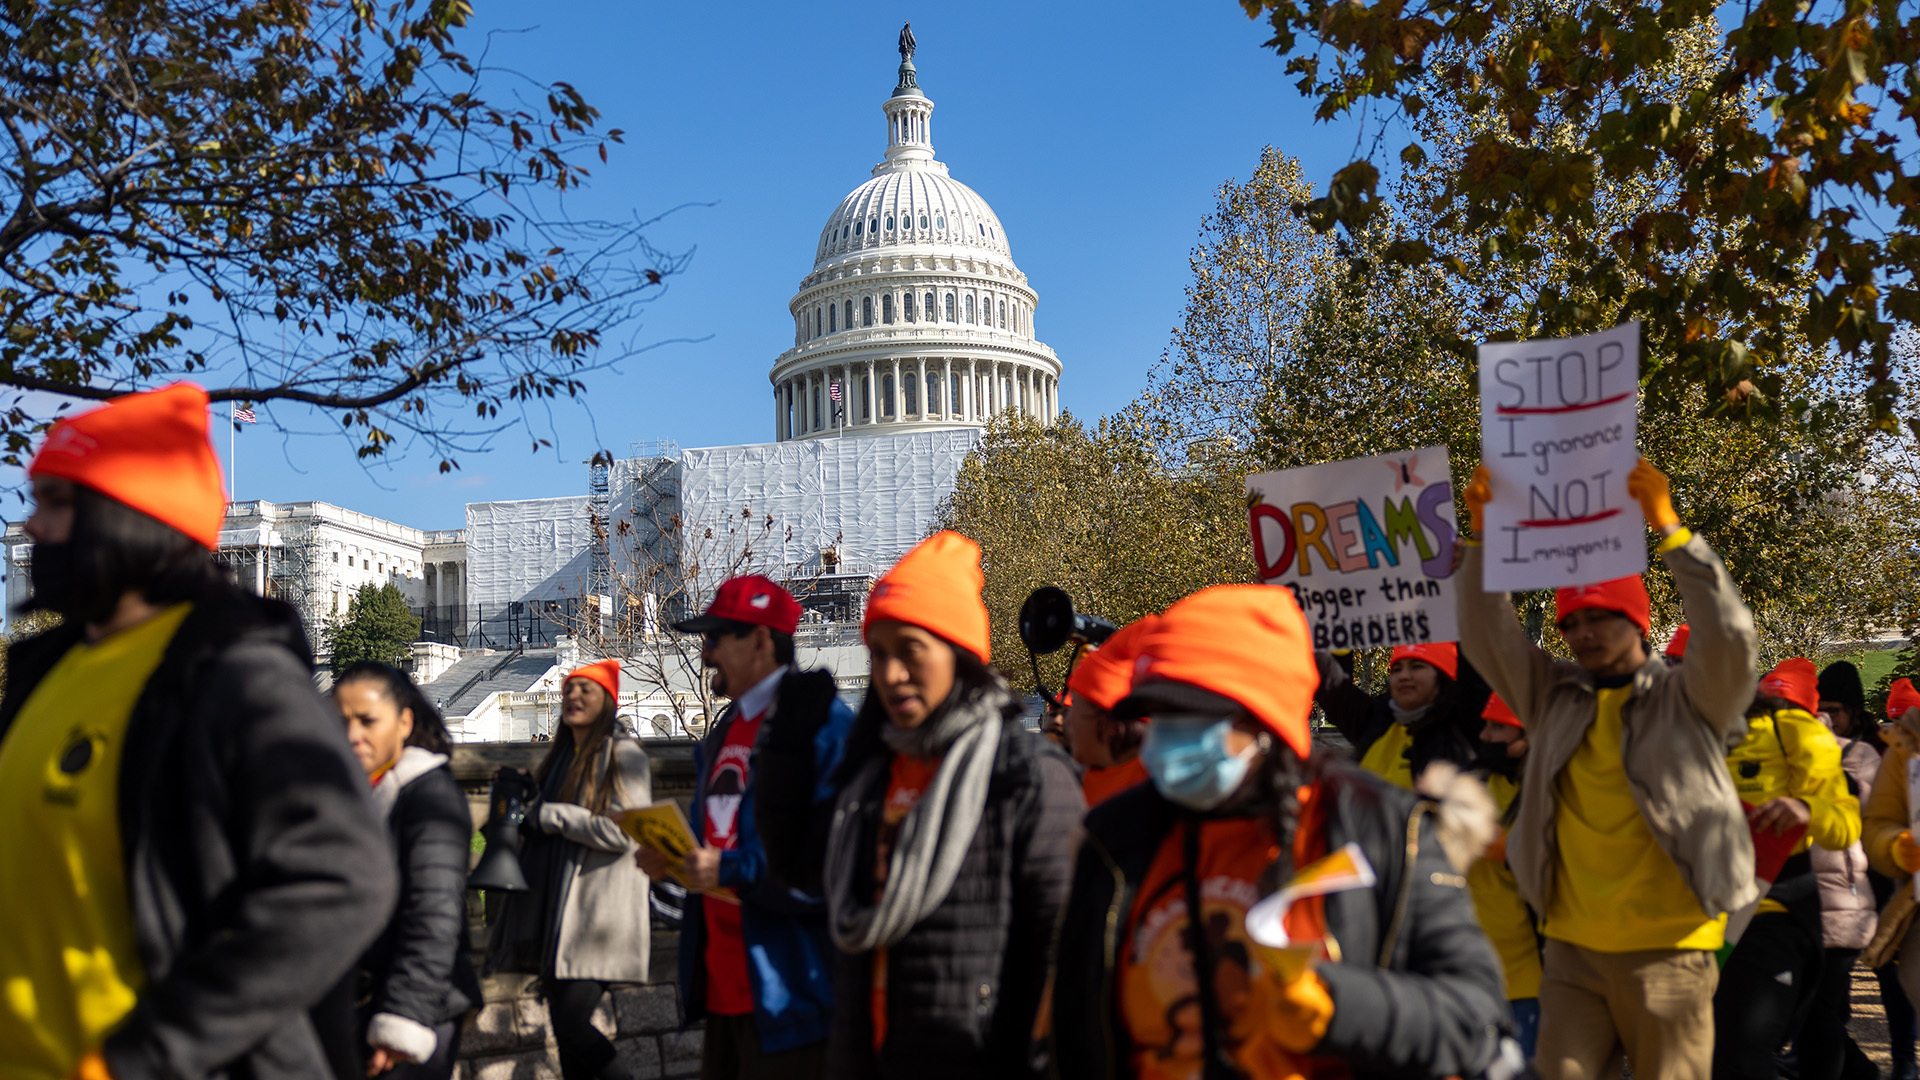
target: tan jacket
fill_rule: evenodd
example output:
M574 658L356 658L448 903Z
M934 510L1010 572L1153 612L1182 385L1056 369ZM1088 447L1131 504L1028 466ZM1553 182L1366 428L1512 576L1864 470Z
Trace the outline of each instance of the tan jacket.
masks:
M574 804L547 802L540 805L539 827L575 842L559 922L554 976L558 979L587 979L612 982L646 982L650 961L649 878L636 866L633 853L638 845L611 819ZM606 753L617 755L622 783L613 791L607 810L609 815L645 807L651 804L650 762L638 739L620 738L608 741Z
M1657 844L1672 860L1708 916L1738 910L1758 898L1751 836L1725 757L1745 733L1744 715L1755 689L1756 636L1752 618L1721 561L1697 535L1662 555L1681 595L1692 634L1684 663L1672 669L1656 654L1633 676L1631 696L1622 709L1624 766L1635 802ZM1597 717L1593 676L1574 662L1552 658L1525 635L1507 595L1483 590L1483 548L1470 547L1457 580L1462 653L1520 718L1529 740L1520 810L1506 850L1522 896L1536 912L1548 911L1557 857L1557 780Z
M1892 846L1896 838L1910 827L1907 770L1911 753L1895 742L1890 740L1863 810L1863 841L1869 865L1898 884L1913 877L1894 863Z

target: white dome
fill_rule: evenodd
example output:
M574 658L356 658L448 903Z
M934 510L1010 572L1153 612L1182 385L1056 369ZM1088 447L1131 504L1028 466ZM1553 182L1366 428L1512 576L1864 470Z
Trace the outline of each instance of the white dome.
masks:
M986 201L966 185L937 170L909 165L896 168L882 165L889 170L869 180L845 197L829 218L819 240L815 268L844 255L870 252L883 248L913 247L974 248L1012 260L1002 224Z
M990 206L934 157L931 135L932 102L920 91L911 59L912 35L902 31L900 81L882 107L887 123L886 152L870 178L842 199L819 235L814 263L788 305L794 321L794 345L775 359L770 375L775 401L775 439L825 438L926 428L982 428L998 413L1015 410L1044 422L1058 417L1059 360L1035 335L1032 317L1039 298L1013 261L1004 229Z

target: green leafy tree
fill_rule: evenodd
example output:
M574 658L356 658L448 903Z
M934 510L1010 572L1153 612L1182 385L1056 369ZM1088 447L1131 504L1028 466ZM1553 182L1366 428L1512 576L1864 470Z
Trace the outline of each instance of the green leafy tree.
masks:
M1244 485L1237 468L1211 460L1203 447L1195 449L1191 466L1167 469L1136 424L1124 416L1089 427L1067 413L1050 425L1009 413L991 423L984 440L963 465L954 491L938 508L936 528L953 528L981 544L996 663L1018 685L1032 681L1017 629L1018 611L1031 589L1052 583L1068 591L1078 610L1124 624L1208 585L1253 580L1242 497ZM1045 676L1056 689L1065 668L1065 652L1042 661Z
M334 414L362 457L378 455L404 435L432 448L446 471L456 454L516 419L501 412L581 392L580 374L621 358L601 348L604 331L631 316L682 263L647 246L642 224L568 220L560 201L621 136L566 82L536 88L529 105L488 100L494 79L455 47L470 12L469 0L247 0L231 4L186 0L6 0L0 24L0 386L94 400L188 376L207 384L215 400L313 405ZM6 461L15 465L50 410L43 395L16 395L0 416Z
M325 645L330 654L330 667L336 672L357 661L368 660L397 666L409 657L411 644L420 639L421 620L410 612L403 595L395 584L389 582L381 585L363 584L351 598L345 616L331 623L324 632Z
M1245 473L1448 444L1458 493L1480 454L1477 374L1466 335L1530 333L1523 309L1504 300L1505 282L1484 283L1478 293L1425 267L1403 265L1381 255L1427 210L1417 197L1384 206L1367 230L1346 236L1321 234L1293 210L1313 194L1296 162L1268 149L1250 180L1224 184L1195 244L1184 317L1134 409L1162 461L1190 468L1188 447L1201 447L1216 466ZM1734 417L1713 414L1699 388L1652 375L1641 400L1640 439L1647 455L1673 477L1679 512L1721 551L1760 619L1770 658L1799 653L1817 657L1880 626L1903 625L1920 614L1899 587L1914 570L1915 474L1911 440L1873 433L1860 384L1846 380L1837 357L1799 343L1781 369L1809 404L1796 414ZM1608 185L1604 200L1620 213L1664 199L1660 192ZM1657 619L1666 627L1679 620L1678 599L1652 559ZM1522 613L1536 637L1547 635L1551 595L1522 597ZM1550 242L1541 248L1540 276L1562 274L1564 259ZM1659 371L1661 355L1651 347L1647 367Z
M1270 41L1324 121L1359 111L1383 138L1362 139L1368 155L1341 168L1307 209L1315 226L1357 236L1377 227L1389 204L1381 185L1386 171L1437 162L1431 232L1406 234L1381 251L1385 258L1438 271L1471 294L1490 276L1510 282L1531 336L1564 336L1642 318L1651 353L1671 366L1670 379L1697 385L1702 409L1801 417L1808 403L1782 374L1798 348L1844 356L1874 425L1890 430L1898 415L1894 331L1920 316L1920 179L1909 143L1920 129L1920 20L1911 5L1861 0L1756 0L1736 9L1703 0L1444 0L1367 4L1335 0L1240 0L1248 15L1270 23ZM1438 104L1475 122L1442 126L1457 138L1438 140L1422 119ZM1660 195L1632 213L1615 213L1608 190ZM1411 133L1395 165L1384 138L1395 124ZM1542 276L1545 236L1555 240L1556 274Z

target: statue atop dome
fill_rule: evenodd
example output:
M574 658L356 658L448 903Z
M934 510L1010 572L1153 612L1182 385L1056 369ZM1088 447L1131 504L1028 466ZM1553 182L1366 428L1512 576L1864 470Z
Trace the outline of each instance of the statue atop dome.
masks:
M916 50L916 40L909 21L905 23L899 37L898 44L899 51L903 61L910 61Z

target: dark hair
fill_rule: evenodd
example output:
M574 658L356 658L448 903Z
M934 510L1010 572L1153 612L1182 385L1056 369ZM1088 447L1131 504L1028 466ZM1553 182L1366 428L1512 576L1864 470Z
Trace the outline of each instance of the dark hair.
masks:
M223 581L207 547L169 525L83 485L75 484L73 526L69 542L69 615L80 622L101 622L112 616L124 594L137 591L151 604L168 605L196 599Z
M1293 876L1293 850L1300 817L1299 790L1317 780L1323 760L1317 750L1304 759L1282 740L1270 737L1262 778L1266 788L1265 797L1271 801L1276 857L1261 874L1257 888L1258 896L1265 897L1277 891Z
M850 781L869 757L885 749L881 731L888 718L871 679L854 722L848 733L845 752L834 782L840 785ZM950 703L995 687L1006 688L1006 679L971 651L942 639L954 654L954 683L946 699L933 708L937 713ZM1002 722L1015 722L1022 714L1022 706L1009 695L1009 702L1003 709Z
M604 777L593 771L601 754L610 741L621 736L617 713L618 703L616 695L604 693L605 703L582 742L576 746L573 728L563 723L559 724L548 749L533 773L543 789L562 752L572 748L573 757L557 793L558 800L583 806L597 814L605 813L611 803L614 790L623 784L617 755L610 757L608 772Z
M768 627L776 664L784 666L794 663L795 651L793 636ZM704 636L720 636L739 637L748 635L761 625L733 620L725 620L721 626L709 632Z
M450 754L451 743L442 715L426 698L423 692L406 674L387 664L362 660L348 665L335 679L334 688L357 682L375 682L399 708L410 710L413 715L413 729L406 741L407 746L418 746L435 753Z

